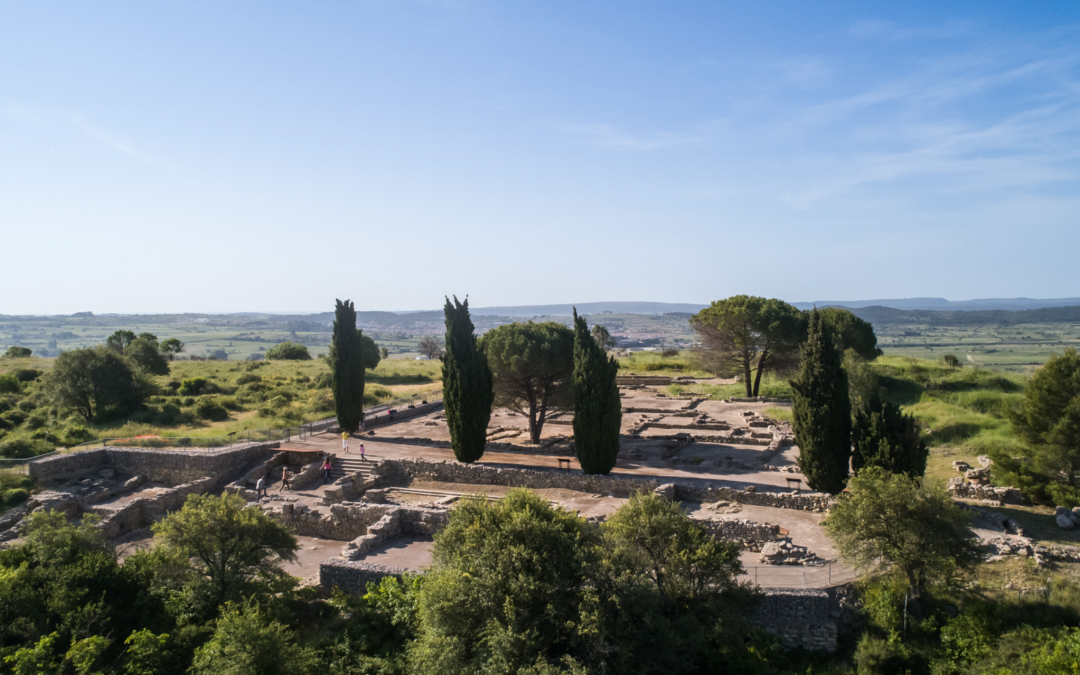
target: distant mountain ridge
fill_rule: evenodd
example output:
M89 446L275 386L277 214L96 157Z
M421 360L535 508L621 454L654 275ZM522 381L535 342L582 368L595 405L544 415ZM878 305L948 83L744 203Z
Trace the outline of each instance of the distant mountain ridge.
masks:
M1080 305L1080 298L1045 299L1015 298L978 299L959 301L952 301L941 298L921 298L887 299L856 301L832 301L796 302L791 304L801 309L830 306L854 309L877 307L901 310L966 311L981 311L1004 310L1015 311Z

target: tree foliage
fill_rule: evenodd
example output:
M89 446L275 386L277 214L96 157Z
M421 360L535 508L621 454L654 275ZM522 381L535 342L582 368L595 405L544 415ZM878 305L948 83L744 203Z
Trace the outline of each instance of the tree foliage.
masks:
M184 351L185 344L177 338L169 338L163 341L162 340L160 347L162 352L168 360L172 361L177 355Z
M227 601L241 601L252 593L290 586L290 577L281 570L280 561L293 559L298 548L297 540L289 530L257 508L248 508L245 500L237 494L191 495L180 510L164 518L153 526L155 536L160 537L162 552L190 564L191 575L189 589L208 598L215 607Z
M858 317L849 310L838 307L825 307L817 310L823 322L829 329L833 338L834 346L841 352L851 349L863 359L870 361L881 355L882 351L877 346L877 339L872 324Z
M120 329L111 334L106 340L106 346L116 352L121 353L137 338L136 334L132 331L128 330Z
M265 358L269 360L309 360L312 358L306 346L295 342L287 341L278 344L272 347L265 352Z
M592 327L591 334L592 337L600 348L605 351L609 350L615 347L616 341L605 326L597 324Z
M842 366L842 356L833 346L830 331L815 309L809 317L808 338L802 349L802 363L797 376L790 382L793 392L793 429L800 452L798 464L811 488L837 495L843 488L848 477L851 452L851 409L847 376Z
M514 323L496 327L485 334L481 342L493 375L496 404L528 416L531 442L539 444L543 426L549 413L569 406L572 402L570 384L574 360L574 333L564 325L553 322L529 323Z
M213 637L196 651L190 671L191 675L307 675L320 671L317 656L311 649L298 647L290 629L253 603L242 605L228 603L216 623Z
M916 598L932 582L944 579L957 567L971 564L977 560L975 536L968 527L969 515L957 506L944 488L901 473L890 473L878 467L868 467L851 478L848 493L844 493L823 523L845 560L860 570L881 570L895 568L905 577Z
M366 370L373 370L378 367L380 362L384 357L383 352L371 337L364 334L361 332L360 340L361 346L362 362Z
M899 405L876 394L870 397L866 405L856 410L852 432L853 450L851 463L855 473L866 467L878 467L890 473L903 473L913 478L921 477L925 472L929 449L920 437L918 427L913 417L902 413Z
M608 474L615 465L620 446L621 400L616 379L619 366L614 357L609 357L589 332L585 319L579 316L574 308L574 329L572 385L575 415L573 421L575 449L583 471L587 474Z
M62 408L76 411L89 423L99 414L128 412L142 405L147 395L147 384L140 379L121 355L106 347L74 349L63 353L56 358L52 370L45 377L45 389L56 405Z
M451 445L457 459L464 462L475 462L482 456L486 442L487 426L490 418L494 394L492 373L486 356L479 346L468 308L468 298L462 304L455 296L452 303L448 297L444 308L446 331L445 339L446 351L442 363L444 406L451 439Z
M170 371L169 360L167 356L161 349L156 337L148 333L144 333L130 342L121 352L133 367L153 375L167 375Z
M422 355L434 360L442 357L444 352L443 342L434 336L423 336L418 343L418 352Z
M802 314L794 307L780 300L743 295L716 301L690 318L691 325L701 338L702 346L699 352L705 366L718 374L741 377L747 396L757 396L763 373L784 374L791 371L797 363L799 345L805 333L805 324Z
M12 358L29 358L32 354L32 350L28 348L19 346L10 346L5 353L5 357Z
M365 385L365 369L362 333L356 327L356 312L353 303L349 300L344 301L336 300L336 307L332 341L328 357L331 373L331 385L336 415L340 428L344 431L352 433L356 432L363 421L363 400ZM269 351L266 358L270 358Z

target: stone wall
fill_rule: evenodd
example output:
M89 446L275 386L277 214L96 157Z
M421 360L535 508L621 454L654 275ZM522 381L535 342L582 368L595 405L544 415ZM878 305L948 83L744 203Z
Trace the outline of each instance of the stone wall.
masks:
M1026 505L1030 503L1018 488L1012 487L995 487L987 485L979 485L967 483L963 483L963 477L957 477L951 480L948 489L954 498L985 500L992 500L1010 504Z
M779 526L766 523L758 523L750 520L737 519L733 520L700 520L696 521L705 526L709 533L716 538L738 543L745 549L760 551L763 545L776 540L780 533Z
M447 510L408 506L386 505L360 505L352 507L384 508L383 515L374 523L368 527L366 533L349 542L342 551L342 557L352 560L360 559L383 544L402 536L432 536L448 523L449 514Z
M341 559L330 559L320 564L320 585L328 591L336 588L344 592L357 595L366 593L368 583L378 584L384 577L391 576L399 578L408 571L403 568L390 567L358 561L352 561Z
M467 464L451 461L430 461L415 459L384 460L372 470L376 487L388 487L401 484L411 479L423 479L448 482L525 487L534 489L561 488L625 498L634 493L655 491L662 484L659 480L615 475L586 475L581 473L539 469L503 468L485 465ZM831 496L820 493L788 493L746 492L727 487L714 487L706 485L690 485L676 482L675 500L705 503L733 501L746 504L822 512L831 506Z
M824 590L784 589L774 588L765 590L763 599L750 618L750 622L763 628L780 639L784 646L790 648L800 648L816 651L835 651L838 631L835 619L840 616L840 604Z
M279 447L279 442L240 444L220 449L164 449L108 447L49 456L29 462L29 475L42 482L85 475L107 468L123 474L145 476L148 480L170 485L189 483L209 476L218 488L227 483L231 477L251 463L267 456L272 449Z
M108 537L113 538L135 529L152 524L169 513L180 509L190 495L206 493L213 489L215 481L208 477L192 482L179 485L150 497L132 500L119 509L93 506L86 510L103 516L100 526Z

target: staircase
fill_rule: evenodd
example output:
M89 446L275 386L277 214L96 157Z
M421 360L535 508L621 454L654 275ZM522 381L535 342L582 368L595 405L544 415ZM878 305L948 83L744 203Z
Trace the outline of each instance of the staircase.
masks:
M371 471L375 463L370 460L365 461L360 459L358 455L335 455L332 459L332 469L330 475L331 483L345 476L352 476L358 473L362 474L364 481L371 479Z

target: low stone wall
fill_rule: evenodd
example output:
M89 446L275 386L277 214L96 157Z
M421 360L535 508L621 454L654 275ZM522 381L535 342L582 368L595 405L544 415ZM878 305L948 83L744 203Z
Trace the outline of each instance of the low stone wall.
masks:
M407 506L386 505L382 507L385 511L377 521L367 528L366 533L349 542L342 551L342 557L353 560L360 559L376 548L401 536L432 536L448 523L449 515L447 510Z
M738 519L734 520L702 520L696 521L703 525L714 538L739 543L742 548L754 551L760 551L763 545L776 540L781 532L779 526L766 523L759 523L748 520Z
M838 629L834 619L840 615L840 604L824 590L782 589L766 589L763 599L751 615L750 622L779 637L784 646L790 648L800 648L816 651L835 651Z
M954 498L985 500L994 500L1009 504L1028 505L1029 501L1017 487L995 487L987 485L978 485L967 483L949 483L948 490ZM963 477L958 477L962 481Z
M366 593L368 584L372 583L377 584L385 577L390 576L401 578L408 570L403 568L391 567L357 561L352 561L334 558L320 564L320 585L328 591L338 589L343 592L357 595Z
M280 442L240 444L221 449L165 449L108 447L49 456L28 462L29 475L41 482L86 475L108 467L121 474L145 476L148 480L169 485L179 485L210 476L216 486L222 486L235 474L251 463L268 455L271 450L280 447Z
M770 397L752 397L748 398L744 397L733 397L726 400L726 402L733 403L770 403L791 404L791 399Z
M190 495L206 493L213 489L215 480L207 477L196 481L179 485L157 494L153 497L136 499L117 509L98 506L92 506L86 510L102 516L101 528L109 538L116 537L132 530L152 524L169 513L181 508Z
M612 475L586 475L581 473L539 469L505 468L452 461L430 461L415 459L384 460L374 468L373 475L376 487L390 487L412 479L424 479L447 482L524 487L535 489L561 488L625 498L636 492L650 492L667 483L654 479ZM676 482L675 500L704 503L731 501L754 505L822 512L830 508L832 497L822 493L788 493L748 492L726 487L691 485Z

